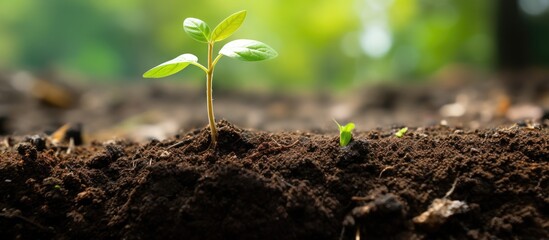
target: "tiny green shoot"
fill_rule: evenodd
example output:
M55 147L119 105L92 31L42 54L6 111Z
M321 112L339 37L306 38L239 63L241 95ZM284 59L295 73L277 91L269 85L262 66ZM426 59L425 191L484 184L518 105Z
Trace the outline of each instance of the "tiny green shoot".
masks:
M188 53L183 54L173 59L163 63L149 70L143 74L143 78L160 78L172 75L182 70L188 66L193 65L204 71L206 75L206 83L207 109L211 139L211 146L215 146L217 141L217 132L213 108L212 86L214 69L219 60L223 56L243 61L258 61L271 59L279 55L275 50L266 44L255 40L241 39L230 41L222 47L215 58L213 55L215 43L224 40L233 34L242 24L246 16L246 10L234 13L219 23L213 30L202 20L195 18L186 18L183 22L183 29L194 40L207 44L207 66L198 63L198 59L195 55Z
M334 118L334 121L337 125L339 129L340 137L340 146L343 147L347 146L352 139L352 135L351 131L355 128L355 124L351 122L345 125L346 126L341 126Z
M408 130L408 128L407 127L403 127L405 128L401 128L399 131L398 130L395 134L396 137L401 138L405 135Z

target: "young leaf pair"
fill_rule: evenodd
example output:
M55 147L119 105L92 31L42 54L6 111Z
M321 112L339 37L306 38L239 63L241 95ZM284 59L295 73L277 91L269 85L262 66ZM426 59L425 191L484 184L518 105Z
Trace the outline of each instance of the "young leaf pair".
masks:
M275 57L279 54L269 46L256 40L242 39L232 41L224 45L220 50L214 60L213 57L214 43L224 40L233 34L242 24L246 16L246 11L241 11L231 15L219 23L213 30L202 20L195 18L186 18L183 23L184 31L192 38L197 41L208 44L208 57L206 66L198 63L198 59L195 55L188 53L183 54L169 61L163 63L151 69L144 73L143 77L148 78L160 78L172 75L191 65L197 66L205 72L207 80L207 108L211 137L211 142L214 147L217 140L217 132L213 110L212 86L213 74L215 66L222 56L226 56L232 58L244 61L258 61L270 59Z

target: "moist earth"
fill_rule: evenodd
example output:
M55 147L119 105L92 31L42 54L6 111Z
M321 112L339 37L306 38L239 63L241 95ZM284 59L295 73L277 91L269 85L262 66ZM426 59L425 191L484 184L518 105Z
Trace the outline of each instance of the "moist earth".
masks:
M546 124L517 124L493 128L471 130L437 124L420 128L411 127L401 139L393 135L400 128L385 128L356 132L349 146L340 147L338 135L303 132L271 132L243 129L225 121L219 121L219 143L211 148L208 128L195 129L161 141L156 140L140 143L123 140L91 143L74 147L67 143L54 144L48 136L12 136L0 138L0 230L3 239L358 239L482 239L549 239L549 129ZM437 211L434 202L443 203Z

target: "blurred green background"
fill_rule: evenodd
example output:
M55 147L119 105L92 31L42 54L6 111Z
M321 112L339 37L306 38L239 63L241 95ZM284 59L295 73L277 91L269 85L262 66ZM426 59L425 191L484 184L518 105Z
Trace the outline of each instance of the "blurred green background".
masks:
M520 41L519 51L529 51L520 63L546 66L549 59L549 17L548 12L549 0L512 0L513 6L502 6L497 0L338 0L263 0L259 1L241 0L224 1L110 0L0 0L0 71L29 70L36 72L53 71L88 81L141 81L141 74L153 66L186 52L195 53L203 63L207 47L189 38L182 29L182 20L187 17L196 17L204 20L212 27L231 13L244 9L248 10L248 16L242 27L230 39L245 38L261 40L279 51L279 57L271 61L258 63L245 63L226 58L222 59L216 70L215 88L264 89L289 91L338 89L342 90L365 83L381 81L415 81L427 78L449 64L463 64L484 71L493 71L507 63L499 60L514 54L504 53L513 43L501 38L513 36L512 32L505 34L505 16L524 24L517 27L528 37ZM170 78L202 86L205 78L199 69L191 69ZM507 14L504 9L519 10Z

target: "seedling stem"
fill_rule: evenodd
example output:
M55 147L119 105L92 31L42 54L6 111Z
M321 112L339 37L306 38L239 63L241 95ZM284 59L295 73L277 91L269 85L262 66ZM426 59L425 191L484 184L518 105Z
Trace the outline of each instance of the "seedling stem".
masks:
M212 145L215 145L217 141L217 129L215 123L215 118L213 110L213 93L212 95L213 90L212 86L214 69L214 62L212 62L212 58L214 42L209 42L208 45L208 58L207 81L207 108L209 124L211 135L211 141ZM219 58L215 59L218 60Z

